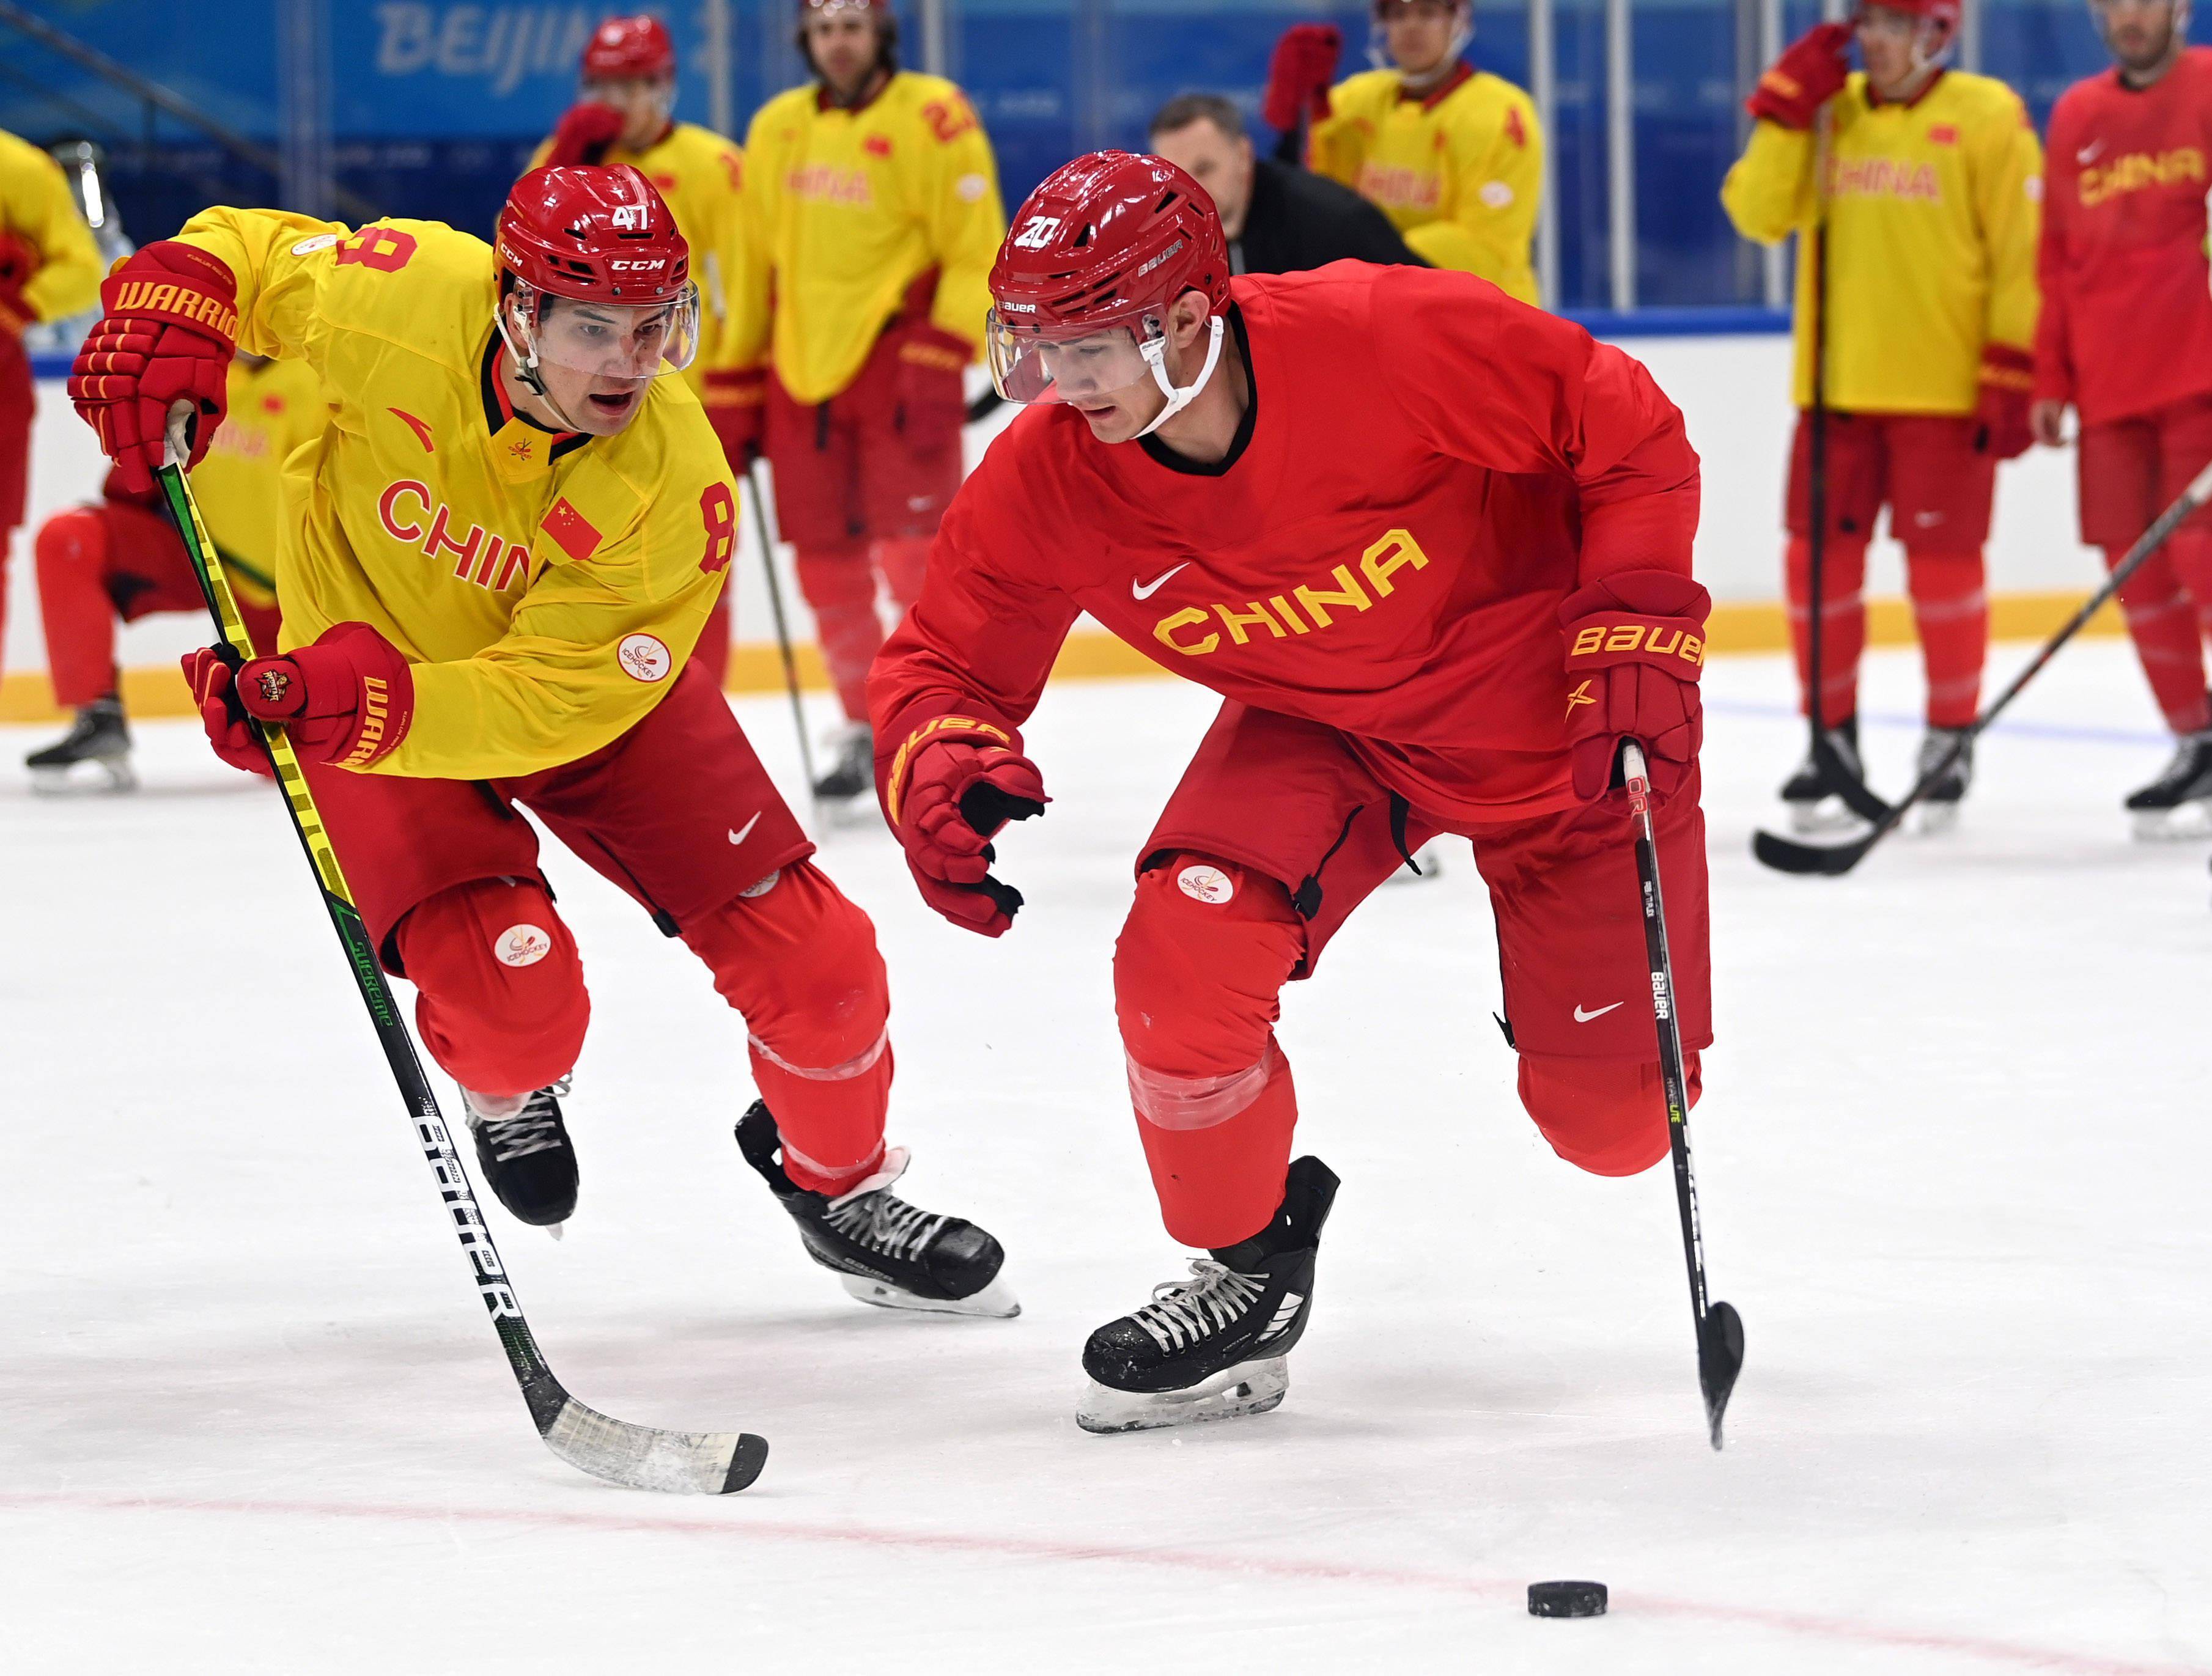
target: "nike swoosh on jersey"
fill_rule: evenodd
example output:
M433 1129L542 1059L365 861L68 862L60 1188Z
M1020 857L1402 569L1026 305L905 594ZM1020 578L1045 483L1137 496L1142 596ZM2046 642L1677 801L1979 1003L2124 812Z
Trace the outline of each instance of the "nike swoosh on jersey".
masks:
M1616 1002L1593 1011L1587 1011L1578 1004L1574 1010L1573 1017L1577 1023L1590 1022L1621 1006L1625 1003Z
M1170 580L1194 562L1188 561L1179 564L1147 584L1138 582L1133 578L1132 586L1133 597L1139 601L1147 600Z
M757 825L762 815L762 811L757 811L741 829L728 830L728 841L733 846L742 845Z

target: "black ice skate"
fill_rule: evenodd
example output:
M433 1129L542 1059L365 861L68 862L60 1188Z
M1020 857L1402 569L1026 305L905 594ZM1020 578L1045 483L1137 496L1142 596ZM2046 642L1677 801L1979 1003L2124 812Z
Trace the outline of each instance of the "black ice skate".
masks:
M1917 830L1924 835L1948 831L1956 823L1960 805L1971 784L1973 768L1972 741L1968 742L1951 766L1924 795L1917 814ZM1923 738L1916 766L1916 774L1925 776L1941 762L1966 730L1929 727Z
M2125 801L2137 838L2154 840L2203 836L2212 827L2212 730L2180 737L2173 757L2156 779L2129 796Z
M817 1264L838 1273L848 1294L862 1302L884 1308L998 1318L1018 1316L1019 1304L1001 1274L1005 1255L996 1238L966 1220L922 1211L888 1191L909 1162L906 1148L890 1148L877 1170L854 1189L834 1198L801 1187L789 1179L778 1158L781 1140L766 1104L757 1101L739 1120L735 1133L741 1151L797 1223L805 1250Z
M1780 790L1780 797L1787 807L1792 830L1801 835L1844 831L1866 823L1841 800L1839 788L1808 748L1808 754ZM1859 754L1857 720L1855 714L1825 732L1842 765L1855 776L1863 779L1863 769Z
M841 731L833 742L831 767L813 785L811 795L824 812L843 822L866 822L873 810L874 763L872 732L865 723L855 723Z
M507 1211L526 1224L546 1227L557 1240L562 1224L574 1214L580 1185L577 1160L557 1099L569 1091L570 1079L566 1077L531 1094L518 1110L506 1116L489 1116L477 1109L477 1096L463 1089L464 1106L483 1176Z
M109 695L78 709L70 729L59 741L25 757L35 792L49 792L82 789L119 792L135 790L138 783L131 762L131 739L119 698ZM76 774L81 765L97 771L90 776Z
M1301 1338L1310 1309L1318 1239L1339 1184L1338 1177L1317 1159L1308 1156L1290 1165L1284 1201L1269 1226L1251 1238L1192 1263L1194 1279L1156 1287L1152 1303L1093 1332L1084 1350L1083 1364L1091 1381L1078 1405L1078 1424L1096 1434L1130 1431L1267 1412L1280 1404L1287 1389L1286 1355Z

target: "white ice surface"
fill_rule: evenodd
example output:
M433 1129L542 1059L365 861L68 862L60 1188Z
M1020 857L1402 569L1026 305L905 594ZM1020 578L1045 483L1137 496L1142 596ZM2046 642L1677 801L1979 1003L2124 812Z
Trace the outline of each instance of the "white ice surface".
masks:
M565 853L547 861L587 958L597 1015L568 1109L584 1163L581 1208L558 1246L491 1211L521 1298L556 1369L581 1398L626 1418L764 1432L774 1451L755 1489L718 1502L623 1493L570 1473L534 1440L272 794L218 765L184 723L141 730L146 791L134 800L34 801L11 763L40 733L0 728L0 1661L12 1673L798 1671L1452 1670L1491 1673L2167 1672L2212 1668L2212 1145L2206 1120L2212 935L2203 847L2130 843L2117 803L2164 759L2128 654L2110 641L2070 651L1987 746L1963 829L1945 841L1893 843L1840 883L1765 875L1746 847L1799 746L1778 661L1720 662L1707 681L1719 1041L1694 1126L1716 1291L1741 1309L1750 1345L1723 1454L1705 1444L1669 1176L1595 1181L1552 1157L1514 1101L1485 895L1462 852L1438 882L1378 894L1285 1008L1310 1147L1343 1175L1315 1318L1277 1414L1184 1434L1087 1436L1070 1419L1082 1337L1181 1268L1158 1224L1123 1094L1108 971L1133 851L1211 710L1196 689L1143 683L1055 690L1031 735L1058 801L1002 847L1030 905L1010 938L987 944L929 916L882 833L836 835L824 862L877 919L892 969L900 1072L893 1131L917 1156L905 1188L1000 1233L1026 1308L1013 1323L898 1316L856 1306L816 1270L729 1140L749 1093L740 1033L687 954ZM1890 654L1872 659L1867 707L1877 782L1903 782L1917 675ZM1603 1621L1531 1620L1525 1583L1564 1576L1612 1585ZM780 775L793 763L788 715L768 700L742 708Z

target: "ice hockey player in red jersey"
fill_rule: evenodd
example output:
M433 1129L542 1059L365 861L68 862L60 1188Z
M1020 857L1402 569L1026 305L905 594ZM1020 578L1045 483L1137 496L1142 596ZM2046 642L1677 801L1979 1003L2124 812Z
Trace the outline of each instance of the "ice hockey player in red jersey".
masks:
M881 799L925 900L953 923L994 938L1009 929L1021 897L990 873L1007 822L1042 815L1048 799L1019 733L1079 612L1227 701L1139 855L1134 902L1115 954L1116 1004L1139 1131L1170 1234L1200 1252L1191 1277L1091 1335L1079 1423L1104 1432L1265 1411L1282 1400L1285 1357L1308 1321L1317 1241L1337 1181L1316 1158L1290 1159L1297 1099L1274 1031L1281 985L1311 975L1332 933L1402 859L1441 832L1470 837L1497 909L1507 1035L1520 1054L1520 1098L1560 1156L1600 1175L1641 1172L1668 1154L1626 798L1614 786L1620 742L1637 738L1651 759L1686 1048L1710 1043L1706 886L1698 773L1705 592L1689 574L1700 476L1679 415L1637 361L1468 275L1352 264L1233 281L1212 203L1164 160L1109 152L1079 158L1044 181L1017 215L992 272L988 354L1001 392L1033 406L996 442L946 513L918 601L878 661L869 683Z
M2041 442L2060 446L2068 405L2079 413L2078 475L2081 536L2114 564L2212 456L2212 291L2208 291L2207 194L2212 179L2212 50L2186 45L2187 0L2096 0L2093 7L2115 64L2066 91L2052 112L2040 264L2042 301L2036 348L2034 428ZM2201 641L2212 628L2212 520L2199 513L2136 571L2120 595L2127 624L2155 699L2179 744L2169 767L2126 800L2141 833L2154 836L2196 826L2188 810L2212 800L2212 728Z

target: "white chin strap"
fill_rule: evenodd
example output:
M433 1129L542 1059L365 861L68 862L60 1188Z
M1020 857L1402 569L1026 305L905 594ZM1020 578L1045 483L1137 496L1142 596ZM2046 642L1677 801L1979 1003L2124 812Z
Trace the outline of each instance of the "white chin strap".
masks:
M1443 81L1457 64L1474 39L1475 32L1471 7L1461 11L1447 50L1436 66L1419 80L1409 76L1403 78L1404 88L1416 94L1423 94ZM1370 24L1368 54L1371 65L1376 70L1391 70L1396 67L1388 51L1383 27L1378 20Z
M520 378L562 423L564 428L574 432L580 429L551 396L538 370L538 358L534 343L518 345L514 333L510 331L507 305L504 298L495 313L496 327L515 363Z
M1137 434L1147 436L1182 410L1204 390L1217 368L1224 343L1224 319L1218 314L1209 318L1210 340L1206 359L1194 381L1185 386L1175 386L1164 366L1165 337L1154 338L1142 346L1141 353L1166 401L1160 413Z

